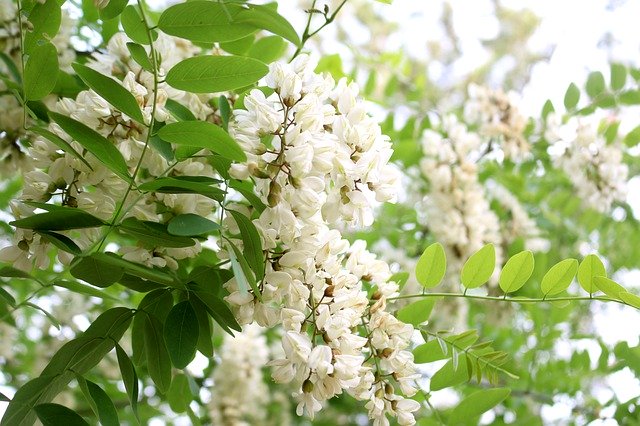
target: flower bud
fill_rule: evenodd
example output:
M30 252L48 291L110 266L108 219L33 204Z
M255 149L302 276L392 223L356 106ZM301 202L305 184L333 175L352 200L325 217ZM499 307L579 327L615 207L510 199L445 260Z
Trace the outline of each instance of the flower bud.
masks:
M280 200L281 190L281 186L275 181L271 181L269 188L269 193L267 199L268 203L270 207L275 207L278 203Z
M307 379L303 382L302 387L302 389L304 393L310 393L312 392L314 388L314 384L308 379Z
M329 285L324 291L324 296L329 297L333 297L335 288L335 285Z

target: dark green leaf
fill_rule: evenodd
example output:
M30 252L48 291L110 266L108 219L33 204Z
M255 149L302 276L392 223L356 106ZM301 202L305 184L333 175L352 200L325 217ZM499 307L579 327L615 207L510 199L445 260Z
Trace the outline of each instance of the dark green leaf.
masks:
M45 44L35 47L29 57L25 65L24 74L24 84L25 96L27 100L39 100L50 94L56 85L59 67L57 51L54 45L50 43Z
M230 328L237 331L241 331L242 330L228 306L222 299L212 292L204 289L194 283L191 283L196 295L204 305L211 316L227 333L232 334Z
M49 115L64 131L92 154L102 163L113 172L128 182L132 180L129 174L127 165L120 151L107 139L86 125L66 116L50 111Z
M35 126L29 128L29 131L33 132L45 138L56 145L59 148L65 152L70 154L81 161L91 170L94 170L91 166L70 144L60 137L52 132L44 128Z
M246 161L246 156L244 152L233 138L225 131L220 127L212 123L201 121L183 121L169 124L161 128L158 134L165 141L180 145L209 149L211 151L219 154L226 158L239 162Z
M172 99L168 99L165 106L168 111L179 121L196 121L197 119L189 109L183 105L176 101Z
M261 281L264 276L264 256L262 248L262 242L259 234L253 222L241 213L233 210L227 210L233 217L240 230L244 248L243 250L243 254L249 265L254 273L256 280Z
M181 193L200 194L218 201L222 201L224 197L224 191L211 185L219 182L216 180L207 180L202 177L194 176L179 176L175 177L158 178L152 181L146 182L138 187L139 190L144 192L149 191L163 193Z
M203 303L196 297L193 297L189 299L197 318L199 327L198 341L197 348L203 355L209 358L213 357L212 329L211 320Z
M220 229L220 225L210 220L196 214L184 214L174 217L168 224L167 230L170 234L180 236L196 236L210 233L219 229Z
M59 426L63 425L68 426L89 426L89 424L79 415L74 411L61 405L52 403L47 403L43 404L39 404L33 408L36 413L43 426Z
M172 379L171 368L171 360L162 336L162 323L154 316L146 316L144 326L144 342L148 373L155 384L159 392L163 394L168 391Z
M218 99L219 112L222 122L222 126L225 131L228 131L228 126L231 115L231 108L228 101L227 96L221 95Z
M180 62L170 69L166 77L166 82L173 87L182 90L195 93L211 93L227 91L253 84L268 73L268 67L261 62L251 58L236 56L214 56L206 55L186 59Z
M144 126L144 118L137 102L133 95L119 82L88 67L79 63L75 63L71 65L78 75L86 84L115 108Z
M172 308L167 317L164 324L164 338L172 363L176 368L183 369L192 361L195 356L199 332L199 324L195 313L189 301L184 301L177 304Z
M82 210L73 208L66 208L37 214L14 221L10 222L9 224L18 228L26 229L30 229L38 231L56 231L74 229L89 228L101 226L105 224L102 220Z
M62 250L72 254L77 255L81 254L81 249L68 237L64 235L58 233L47 231L38 231L38 233L41 237L41 239L47 242L52 244L58 248Z
M135 416L138 417L137 410L138 395L139 389L138 379L135 368L126 353L120 345L116 345L116 352L119 366L122 378L130 404Z
M424 344L418 346L413 350L414 358L415 363L419 364L424 363L429 363L447 358L447 354L443 352L441 345L437 339L433 339Z
M124 275L124 268L111 264L108 254L102 253L94 253L85 257L76 257L71 265L70 272L75 278L81 279L100 288L105 288L117 282Z
M112 296L107 294L103 291L99 289L86 285L76 281L64 280L57 280L53 282L54 286L65 288L73 292L95 297L117 301L118 299Z
M125 233L134 237L139 241L151 247L171 247L180 248L193 246L196 242L191 238L183 237L170 234L167 230L165 225L149 221L141 221L130 216L119 225L119 229Z
M90 397L94 402L98 412L98 417L102 426L117 426L120 424L117 412L112 400L105 391L96 384L90 381L86 381L87 389Z
M430 390L433 391L439 390L466 382L470 377L470 373L468 370L466 361L459 363L457 369L454 368L452 360L449 360L446 364L437 371L432 377L430 383Z
M132 58L145 70L149 72L153 73L153 66L147 52L143 46L139 44L131 42L127 42L127 47L130 53Z
M207 1L191 1L174 5L166 9L159 18L158 27L165 33L193 41L206 43L230 41L240 39L253 33L258 29L253 25L234 22L237 15L244 10L241 6L228 3L224 4Z

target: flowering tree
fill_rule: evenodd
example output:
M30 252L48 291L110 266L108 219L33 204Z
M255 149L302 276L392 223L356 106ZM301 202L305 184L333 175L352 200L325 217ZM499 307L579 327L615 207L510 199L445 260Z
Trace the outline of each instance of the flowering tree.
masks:
M313 40L348 7L345 1L329 6L305 5L306 26L297 29L278 12L277 5L234 1L189 1L156 11L144 3L119 0L73 3L2 0L1 128L3 188L0 200L5 216L0 295L3 383L10 391L1 425L84 423L89 419L108 425L187 417L190 424L293 424L313 420L315 424L474 424L487 411L505 423L534 422L558 394L573 398L580 422L600 418L599 409L613 407L616 420L637 418L636 401L601 401L584 397L609 374L622 369L638 372L638 349L622 343L610 349L582 321L592 305L606 303L640 310L640 297L609 277L618 271L637 267L636 252L640 237L624 188L635 171L640 126L622 133L626 107L640 104L637 68L612 63L609 81L599 72L590 73L584 94L573 83L566 92L562 114L548 101L539 117L525 117L510 94L465 81L453 96L433 100L424 94L425 79L402 86L422 64L407 57L389 70L386 53L372 51L366 63L355 57L353 71L368 74L362 91L389 117L379 124L354 79L347 77L338 56L314 56ZM586 334L600 349L599 360L577 349L568 360L555 356L555 344ZM434 392L455 388L455 407L431 403Z

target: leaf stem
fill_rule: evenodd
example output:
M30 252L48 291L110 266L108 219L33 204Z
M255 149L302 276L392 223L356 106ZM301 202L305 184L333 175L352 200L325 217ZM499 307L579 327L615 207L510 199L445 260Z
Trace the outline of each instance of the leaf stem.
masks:
M307 22L301 38L301 42L292 56L291 61L297 57L301 52L305 45L307 41L319 32L328 25L333 22L342 8L346 4L347 0L343 0L335 10L330 14L328 14L328 8L322 13L326 21L319 27L312 32L310 28L312 19L314 13L320 12L315 8L317 0L313 0L311 8L307 10L308 16Z

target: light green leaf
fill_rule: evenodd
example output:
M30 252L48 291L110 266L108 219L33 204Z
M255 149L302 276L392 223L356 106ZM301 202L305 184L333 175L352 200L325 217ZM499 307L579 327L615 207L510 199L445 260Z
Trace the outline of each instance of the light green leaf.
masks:
M38 100L43 98L49 94L55 87L57 80L59 68L57 51L54 45L50 43L45 44L35 47L30 55L25 65L24 74L24 84L25 96L27 100Z
M446 272L446 257L443 246L439 243L434 243L427 247L417 262L415 272L416 278L421 285L426 288L433 288L440 284Z
M621 64L617 63L612 63L610 67L610 82L612 90L619 90L623 88L626 82L627 74L627 70L625 66Z
M454 368L453 361L449 359L432 377L429 386L431 391L434 391L461 384L469 380L470 376L466 362L460 362L456 368Z
M198 341L199 327L198 321L195 313L189 301L182 301L174 306L169 313L165 321L163 330L164 338L172 363L176 368L181 369L185 368L194 358Z
M138 11L137 7L133 5L128 5L124 10L121 17L121 24L126 34L135 42L144 45L149 45L149 40L146 27L142 18ZM154 41L157 37L157 32L152 31L152 38Z
M280 58L286 50L287 45L281 36L270 36L261 38L254 43L247 53L247 56L251 57L265 63L270 63Z
M36 54L34 50L43 42L49 42L57 35L61 22L61 4L55 0L48 0L43 3L36 2L29 14L29 22L31 30L25 32L24 39L24 51L28 54Z
M496 259L495 258L495 247L490 243L481 248L478 252L474 253L466 262L463 267L461 273L461 280L463 285L467 288L476 288L486 283L494 272Z
M626 146L631 147L636 146L639 142L640 144L640 125L638 125L628 133L627 134L624 139L624 142Z
M193 399L193 395L189 385L189 378L183 374L178 374L173 378L172 383L167 394L167 398L170 408L176 413L185 413Z
M109 20L114 18L121 14L126 6L127 6L128 0L109 0L108 4L103 8L99 10L100 17L104 20Z
M140 44L129 42L128 41L127 46L132 58L145 70L149 72L153 73L153 65L145 48Z
M235 22L239 24L249 24L261 29L263 29L280 36L290 41L297 46L300 44L300 40L295 30L290 23L272 8L266 5L259 5L251 4L249 8L240 12L235 18Z
M227 91L251 85L268 73L268 67L261 62L251 58L236 56L217 56L203 55L183 60L170 69L166 77L166 82L174 88L194 93L211 93Z
M586 85L586 90L588 95L593 98L600 94L604 91L606 86L604 77L602 73L597 71L595 72L591 72L588 77Z
M225 131L220 127L212 123L201 121L181 121L163 126L158 133L161 138L166 141L174 144L202 148L207 149L233 161L241 162L246 160L246 155L235 140Z
M596 276L592 279L595 286L597 288L608 296L614 299L621 299L620 295L622 292L626 292L626 289L616 282L606 277L602 276Z
M620 299L627 304L632 306L638 309L640 309L640 296L637 295L629 292L623 291L618 294L619 298Z
M245 55L249 49L253 44L255 40L255 35L251 34L247 36L240 39L235 40L227 42L223 42L219 43L221 49L222 49L226 52L236 55Z
M206 43L232 41L245 37L257 31L256 27L251 24L244 24L235 22L236 16L244 10L241 6L227 3L223 4L209 1L191 1L174 5L166 9L159 18L158 28L167 34L187 39L196 42Z
M588 254L580 264L577 273L578 282L584 290L591 294L597 292L598 290L593 281L594 277L599 276L606 276L606 271L604 265L598 256L594 254Z
M564 105L567 110L571 110L576 107L580 98L580 91L578 87L572 82L568 87L564 97Z
M139 123L144 125L144 118L137 102L133 95L121 84L112 78L102 74L84 65L77 63L71 65L78 75L86 84L115 108Z
M425 299L414 302L400 309L397 313L397 317L400 321L417 326L427 321L436 303L436 298L425 298Z
M103 164L113 172L127 182L131 180L126 162L118 149L107 139L95 131L84 124L64 115L53 112L49 112L50 117L70 136L91 153Z
M507 388L494 388L477 391L464 398L453 410L448 420L448 424L464 424L472 422L485 412L491 409L506 399L510 395L511 390Z
M104 225L104 221L82 210L68 207L37 214L14 221L10 222L9 224L18 228L26 229L30 229L38 231L56 231L96 227Z
M557 294L567 289L578 271L578 261L574 259L566 259L559 262L552 267L550 269L544 276L541 283L541 290L545 297Z
M180 236L196 236L210 233L219 229L220 229L220 225L199 215L198 214L185 214L179 215L171 219L171 220L168 224L167 230L170 234Z
M511 257L504 266L500 274L499 283L500 288L507 294L514 292L520 289L532 275L534 268L534 257L532 252L527 250L519 253Z
M629 90L622 93L619 98L620 102L621 103L625 105L636 105L640 104L640 90Z
M45 403L37 405L33 408L37 415L43 426L58 426L62 425L69 426L89 426L89 424L78 414L74 411L64 406L53 403Z
M418 346L413 350L414 358L414 362L418 364L429 363L447 358L447 354L443 352L439 339L430 340L424 344Z

